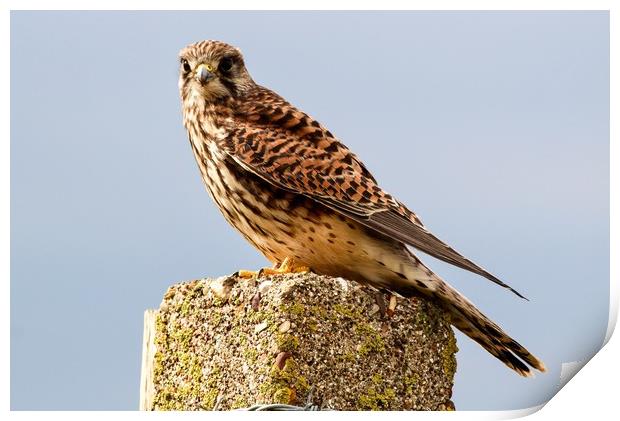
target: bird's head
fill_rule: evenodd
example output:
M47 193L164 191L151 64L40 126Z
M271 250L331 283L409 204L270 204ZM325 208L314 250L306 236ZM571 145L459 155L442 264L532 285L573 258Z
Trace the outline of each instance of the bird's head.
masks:
M179 88L183 102L190 100L199 100L207 102L212 102L230 97L236 97L243 94L252 87L254 83L245 67L243 57L239 49L225 43L218 41L207 40L192 44L181 50L179 56L180 62Z

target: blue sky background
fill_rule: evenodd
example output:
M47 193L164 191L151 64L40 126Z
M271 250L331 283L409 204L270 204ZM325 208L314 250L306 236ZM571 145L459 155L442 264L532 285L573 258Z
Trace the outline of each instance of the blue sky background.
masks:
M557 391L561 363L587 358L599 349L607 326L609 294L609 24L608 12L11 12L11 409L137 409L138 403L143 310L158 307L166 287L175 282L264 266L265 260L226 224L205 192L182 126L177 86L177 51L190 42L217 38L241 47L254 80L271 88L325 124L363 159L382 185L418 213L432 231L530 298L529 303L477 276L427 258L429 264L547 364L549 372L531 379L521 379L464 336L458 333L458 369L453 398L458 409L516 409L543 403Z

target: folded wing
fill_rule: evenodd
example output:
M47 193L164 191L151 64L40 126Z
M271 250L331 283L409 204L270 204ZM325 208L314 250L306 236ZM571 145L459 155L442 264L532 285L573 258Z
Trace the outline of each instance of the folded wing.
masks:
M380 187L361 161L330 133L315 120L292 106L276 94L264 88L253 93L256 97L242 102L246 104L260 104L237 110L229 137L221 141L221 147L242 167L276 186L311 198L381 234L397 239L434 257L482 276L510 290L520 297L525 298L515 290L449 246L427 230L417 216Z

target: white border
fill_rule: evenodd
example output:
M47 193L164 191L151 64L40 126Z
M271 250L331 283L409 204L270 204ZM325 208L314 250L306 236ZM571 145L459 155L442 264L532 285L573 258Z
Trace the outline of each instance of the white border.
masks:
M194 10L608 10L612 9L614 0L524 0L519 1L511 0L387 0L378 1L359 0L354 3L343 0L301 0L294 2L283 0L266 0L259 2L248 0L212 1L196 0L180 0L176 1L158 0L94 0L86 3L78 0L60 0L54 1L54 7L50 7L51 1L39 0L8 0L8 8L15 10Z
M9 338L10 274L10 209L8 205L10 198L10 70L10 10L207 10L350 10L610 10L610 37L611 89L610 104L611 126L611 138L617 142L618 134L618 92L617 75L620 70L618 63L618 8L613 0L523 0L519 1L481 0L474 1L442 0L384 0L377 2L359 0L352 4L339 0L289 1L275 0L258 2L249 0L218 2L191 0L165 1L161 0L109 1L95 0L87 3L74 0L56 1L52 6L50 1L3 1L4 11L0 26L4 56L0 72L5 85L0 121L4 139L0 147L0 187L5 206L0 207L2 241L1 245L0 270L5 275L3 300L4 304L0 312L2 320L0 331L3 338ZM565 419L582 418L586 415L606 419L611 411L616 412L616 377L619 370L618 358L620 346L617 338L609 342L617 321L618 305L617 264L612 257L618 255L618 227L616 221L612 216L610 223L610 279L610 316L605 341L610 343L587 365L592 368L584 370L542 410L533 417L540 419L560 418ZM535 412L539 407L516 411L492 411L444 413L416 413L415 417L455 417L474 420L518 418ZM43 416L47 419L81 419L85 418L106 419L111 415L105 412L10 412L11 418L27 419ZM611 215L617 215L619 211L617 190L619 186L617 165L618 145L612 141L610 147L611 194L610 201ZM0 387L2 394L3 412L9 411L10 366L9 347L5 345L0 347L4 375ZM114 416L135 418L147 416L168 417L177 414L147 414L135 412L121 412ZM356 417L380 417L381 413L354 413ZM220 418L239 417L241 413L217 413ZM413 413L395 413L391 417L412 417ZM285 417L284 413L270 413L269 417ZM338 417L349 417L352 413L338 413ZM184 416L206 416L203 414L184 414ZM331 416L327 412L311 416ZM303 418L311 414L295 414Z

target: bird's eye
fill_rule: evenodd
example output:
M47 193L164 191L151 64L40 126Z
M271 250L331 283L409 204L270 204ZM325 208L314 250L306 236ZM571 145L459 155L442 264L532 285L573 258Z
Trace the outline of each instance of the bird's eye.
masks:
M186 59L182 59L181 62L182 67L183 69L186 73L191 71L191 67L189 63Z
M218 68L219 71L225 73L229 71L232 67L233 63L233 59L229 57L224 57L220 62Z

